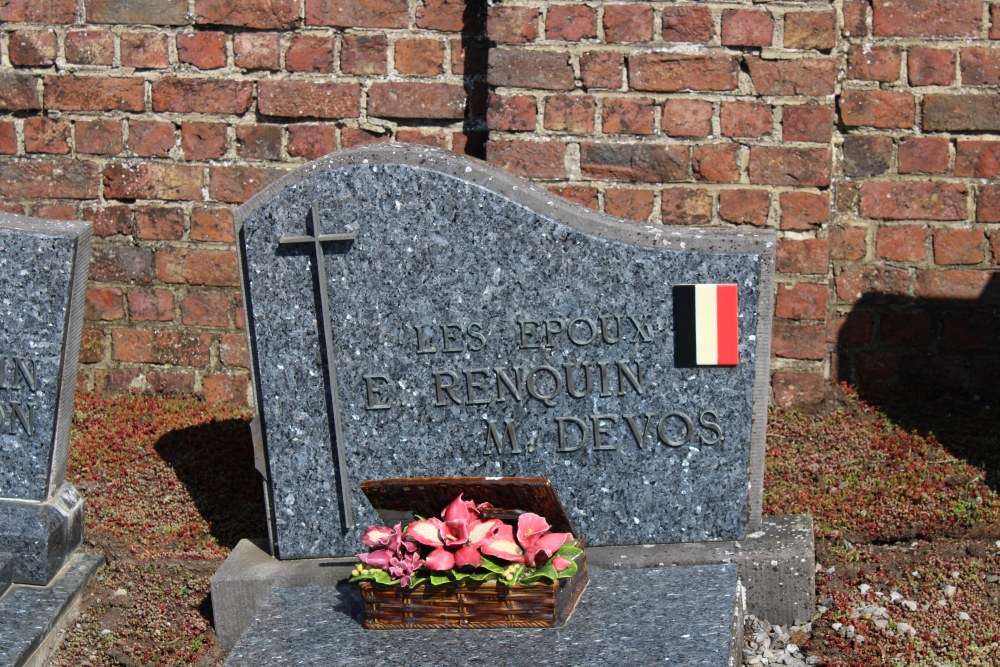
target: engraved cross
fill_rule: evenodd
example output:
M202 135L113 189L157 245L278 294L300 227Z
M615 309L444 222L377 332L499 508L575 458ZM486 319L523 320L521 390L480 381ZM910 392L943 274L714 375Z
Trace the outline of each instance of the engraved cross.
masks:
M311 243L315 262L320 308L318 315L318 323L321 331L327 378L330 394L328 398L328 408L335 442L341 501L346 525L349 529L355 526L350 494L350 482L347 467L339 408L338 388L333 345L323 243L332 242L349 242L355 240L355 233L324 234L317 204L314 203L306 222L306 236L287 236L279 239L279 244L285 245Z

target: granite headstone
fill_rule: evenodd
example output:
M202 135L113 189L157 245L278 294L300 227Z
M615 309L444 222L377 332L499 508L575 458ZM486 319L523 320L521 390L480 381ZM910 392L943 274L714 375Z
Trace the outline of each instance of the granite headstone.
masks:
M273 554L282 559L345 555L359 549L361 528L379 521L357 486L364 479L424 476L539 476L551 479L570 517L592 546L741 539L759 525L773 277L774 237L770 231L663 227L620 221L576 206L494 168L434 149L392 145L336 153L277 181L238 209L237 224L257 408L254 432L260 470L265 477ZM690 285L699 291L723 285L735 300L710 345L730 336L734 361L688 357L691 342Z

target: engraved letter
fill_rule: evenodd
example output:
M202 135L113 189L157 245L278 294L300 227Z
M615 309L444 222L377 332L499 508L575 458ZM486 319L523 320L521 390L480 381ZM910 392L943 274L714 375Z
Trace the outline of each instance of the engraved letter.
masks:
M642 449L646 439L650 431L650 427L655 423L655 413L645 413L646 421L644 427L640 433L636 419L638 415L626 415L624 418L630 429L634 437L639 448Z
M642 374L638 361L634 362L636 367L636 372L634 375L631 369L628 365L629 362L618 361L617 364L618 370L619 396L625 396L626 392L624 388L626 379L630 385L631 384L634 390L640 395L644 394L644 389L641 376Z
M613 396L609 386L610 382L609 370L608 368L611 362L607 361L599 361L598 364L600 371L601 397L608 397Z
M474 390L482 390L485 388L483 383L489 376L489 369L485 368L476 368L463 371L465 377L467 404L472 405L484 405L492 402L492 396L483 396L478 398L474 398ZM482 377L474 379L478 375Z
M519 402L523 400L520 388L523 383L523 369L519 367L515 369L516 382L509 376L506 368L494 368L497 380L497 402L505 402L505 398L501 394L500 387L505 386L510 394Z
M417 354L424 354L433 353L437 351L428 340L424 339L424 332L427 327L428 326L419 324L414 326L417 338Z
M17 403L12 403L13 412L25 433L30 436L33 434L34 416L34 405L25 406L29 414L26 415L21 405ZM15 430L12 418L11 429L11 435Z
M510 454L522 454L522 452L517 441L513 420L507 418L504 422L504 434L502 435L496 425L490 419L484 419L487 425L486 446L487 451L489 454L491 445L496 449L497 453L504 454L504 438L510 443Z
M576 365L569 363L563 363L566 379L566 389L570 396L574 398L581 398L591 394L592 381L591 368L589 364L582 364L584 371L584 387L580 390L576 389L575 374Z
M579 346L585 346L591 344L597 336L597 324L592 319L580 317L572 321L567 331L567 335L572 343ZM589 330L589 335L578 338L574 336L575 328L579 324L585 325Z
M15 358L16 367L22 377L31 391L37 390L37 384L36 365L34 360L30 359Z
M575 417L557 417L556 420L558 424L558 452L573 452L578 450L589 442L591 435L590 430L585 422ZM569 445L567 441L565 426L567 422L573 424L579 429L580 435L579 441L573 446Z
M474 352L482 350L486 344L486 339L482 331L482 325L478 322L469 323L467 330L469 337L478 342L470 342L468 345L468 350Z
M661 418L657 427L657 431L660 439L664 444L670 447L679 447L688 442L691 438L693 429L693 425L689 417L682 413L675 411L667 414ZM671 440L667 432L666 425L666 421L672 417L676 417L683 423L685 430L685 434L683 438L678 440Z
M641 342L650 342L652 339L648 326L642 321L641 317L629 315L628 318L632 323L640 337Z
M618 446L616 443L609 443L605 444L605 436L611 436L608 426L605 422L612 424L617 422L617 416L613 415L592 415L593 427L593 434L594 450L617 450Z
M564 331L563 321L558 319L548 319L544 321L546 336L546 346L550 348L554 347L553 338Z
M621 340L621 316L613 316L601 315L599 318L601 325L601 333L603 341L607 344L615 344ZM614 337L612 337L609 325L609 321L613 318L616 324L616 331Z
M382 410L391 408L389 404L382 401L382 395L383 385L376 386L375 382L386 383L390 382L389 376L384 374L370 374L363 376L365 382L366 396L366 408L369 410Z
M461 352L463 348L462 329L461 325L453 323L441 325L444 342L442 351L448 353Z
M531 340L536 335L535 330L541 325L541 321L535 320L517 320L520 331L520 347L523 349L541 349L543 345L542 341Z
M554 402L552 399L562 391L563 381L562 377L555 368L547 365L543 365L535 368L530 371L527 377L526 387L529 394L549 407L554 407ZM547 394L543 394L539 389L536 383L536 377L538 373L543 371L551 375L554 381L554 385Z
M701 426L715 433L716 437L710 440L703 435L698 435L702 445L714 445L718 443L722 440L723 434L722 427L717 423L711 420L719 419L713 410L704 410L699 417L699 422Z
M447 405L446 396L455 404L460 405L464 404L462 400L454 395L455 386L458 379L457 373L450 371L432 371L435 378L435 384L437 400L435 404L438 407L443 407ZM443 377L450 377L451 381L447 384L443 383Z

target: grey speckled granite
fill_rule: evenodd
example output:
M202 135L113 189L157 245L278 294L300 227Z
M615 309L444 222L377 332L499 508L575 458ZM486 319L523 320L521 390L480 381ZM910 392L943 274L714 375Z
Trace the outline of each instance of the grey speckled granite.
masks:
M570 516L592 545L738 539L759 523L774 254L773 233L650 226L616 220L566 202L533 185L485 165L438 150L394 145L343 152L317 161L270 186L238 210L237 219L258 412L256 432L267 478L272 542L280 559L350 554L360 547L360 529L378 520L357 486L362 479L433 475L542 476L551 478ZM686 283L736 283L739 287L740 365L734 368L675 368L671 286ZM353 234L353 240L324 242L325 274L320 277L312 243L285 243L312 231L310 210L315 205L321 234ZM357 527L351 531L340 495L346 492ZM329 297L328 316L320 317L321 281ZM325 367L325 335L329 335L332 374ZM719 424L720 439L708 422Z
M41 585L46 584L81 543L84 523L84 500L70 483L64 483L54 495L46 502L29 502L0 499L0 550L16 555L13 571L13 580L18 583Z
M566 626L556 629L444 630L381 631L363 629L360 625L360 603L356 585L275 589L260 607L253 624L228 657L225 665L312 665L328 667L391 665L425 666L456 665L638 665L667 664L691 667L725 667L739 646L742 615L735 565L677 567L636 571L591 570L591 581Z

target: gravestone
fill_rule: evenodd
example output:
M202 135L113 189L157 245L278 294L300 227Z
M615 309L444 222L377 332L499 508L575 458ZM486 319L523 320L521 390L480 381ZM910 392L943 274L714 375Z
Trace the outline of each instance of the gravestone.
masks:
M0 619L0 657L15 664L38 646L102 559L91 556L73 556L83 537L83 500L66 478L71 423L91 235L90 223L52 221L0 213L0 580Z
M298 586L307 579L296 560L341 557L361 550L360 534L379 519L358 488L363 479L433 476L518 476L550 478L575 526L610 565L619 566L638 545L721 545L723 551L768 527L760 516L773 286L774 234L769 231L666 227L619 221L577 206L499 170L435 149L391 145L330 155L273 184L239 209L236 217L257 409L253 430L259 470L265 478L272 555L290 565L264 577ZM226 601L227 591L247 588L246 573L275 566L243 544L212 581L218 631L227 643L218 605L253 606ZM696 563L699 559L646 550L655 559Z

